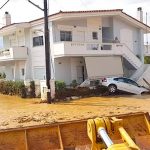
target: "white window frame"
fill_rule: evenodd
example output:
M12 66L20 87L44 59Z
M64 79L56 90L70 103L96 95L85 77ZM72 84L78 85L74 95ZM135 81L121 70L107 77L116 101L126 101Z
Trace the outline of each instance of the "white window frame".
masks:
M42 34L41 36L37 36L33 37L32 42L33 40L33 47L42 46L44 45L44 40ZM37 41L36 42L38 43L34 43L34 39L36 39L37 37ZM41 41L41 39L42 39L42 40ZM38 42L38 40L39 40L39 41Z
M60 41L72 41L72 31L64 31L64 30L62 30L60 31ZM63 36L64 36L64 39L63 39ZM64 34L64 35L63 34ZM63 36L62 35L63 35Z

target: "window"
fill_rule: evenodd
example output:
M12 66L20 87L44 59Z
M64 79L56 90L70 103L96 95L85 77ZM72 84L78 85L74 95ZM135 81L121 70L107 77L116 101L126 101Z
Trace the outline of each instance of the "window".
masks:
M128 79L127 83L128 82L130 84L134 85L135 86L139 86L135 81Z
M98 33L96 32L92 32L93 41L94 40L98 40Z
M72 32L70 31L60 31L60 40L63 41L72 41Z
M39 36L37 37L33 37L33 47L43 45L43 36Z
M125 79L123 78L116 78L113 80L121 82L125 82Z

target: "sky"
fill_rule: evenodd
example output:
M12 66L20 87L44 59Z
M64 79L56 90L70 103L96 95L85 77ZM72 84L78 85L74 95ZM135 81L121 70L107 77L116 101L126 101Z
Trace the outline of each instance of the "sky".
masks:
M150 25L150 0L48 0L49 6L49 14L52 14L60 11L68 11L87 10L95 10L114 9L123 9L123 11L132 16L136 18L137 14L137 9L138 7L142 7L144 16L144 21L146 24L146 12L147 14L147 24ZM11 14L11 17L12 23L23 22L27 22L44 16L43 11L42 11L34 6L26 0L9 0L9 2L1 9L0 10L0 26L4 25L3 24L2 18L6 10L7 11ZM43 8L43 0L30 0L33 2ZM0 8L4 3L8 0L0 0ZM0 43L0 48L1 46L1 42Z
M55 13L61 10L63 11L82 10L91 10L110 9L123 9L124 11L125 12L134 17L136 17L137 11L136 11L138 7L142 7L143 9L144 14L144 18L147 18L145 17L146 11L148 15L147 16L149 26L150 24L150 0L49 0L49 14ZM33 20L38 18L43 17L43 12L39 9L34 6L26 0L9 0L9 2L1 9L0 10L0 24L2 24L2 18L5 11L7 11L11 14L12 22L12 23L17 22L24 22ZM43 8L43 0L30 0L35 3ZM0 6L1 6L8 0L0 0Z

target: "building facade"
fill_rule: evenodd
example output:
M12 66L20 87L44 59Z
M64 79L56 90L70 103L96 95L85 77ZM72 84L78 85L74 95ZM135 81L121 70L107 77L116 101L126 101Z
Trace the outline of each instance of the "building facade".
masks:
M139 74L136 70L142 70L141 74L145 72L146 68L144 70L144 57L145 53L144 46L144 33L150 33L150 27L146 25L142 22L126 14L122 10L119 9L115 10L106 10L84 11L77 11L63 12L61 11L55 14L49 16L50 49L51 56L50 60L51 64L51 71L52 79L59 80L64 80L68 86L74 79L79 83L83 82L87 78L95 78L113 76L124 76L128 77L139 78ZM43 18L42 18L28 22L17 23L11 24L11 21L5 21L7 25L0 29L0 34L3 38L3 49L0 50L0 67L5 70L6 78L9 80L42 80L46 79L45 66L44 31L44 22ZM5 19L10 19L10 16ZM9 15L7 12L5 16Z

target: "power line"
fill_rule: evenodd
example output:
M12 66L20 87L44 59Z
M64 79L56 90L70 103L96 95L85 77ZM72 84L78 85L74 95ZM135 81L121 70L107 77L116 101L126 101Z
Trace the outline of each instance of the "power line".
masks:
M8 0L0 7L1 10L9 1L10 0Z

